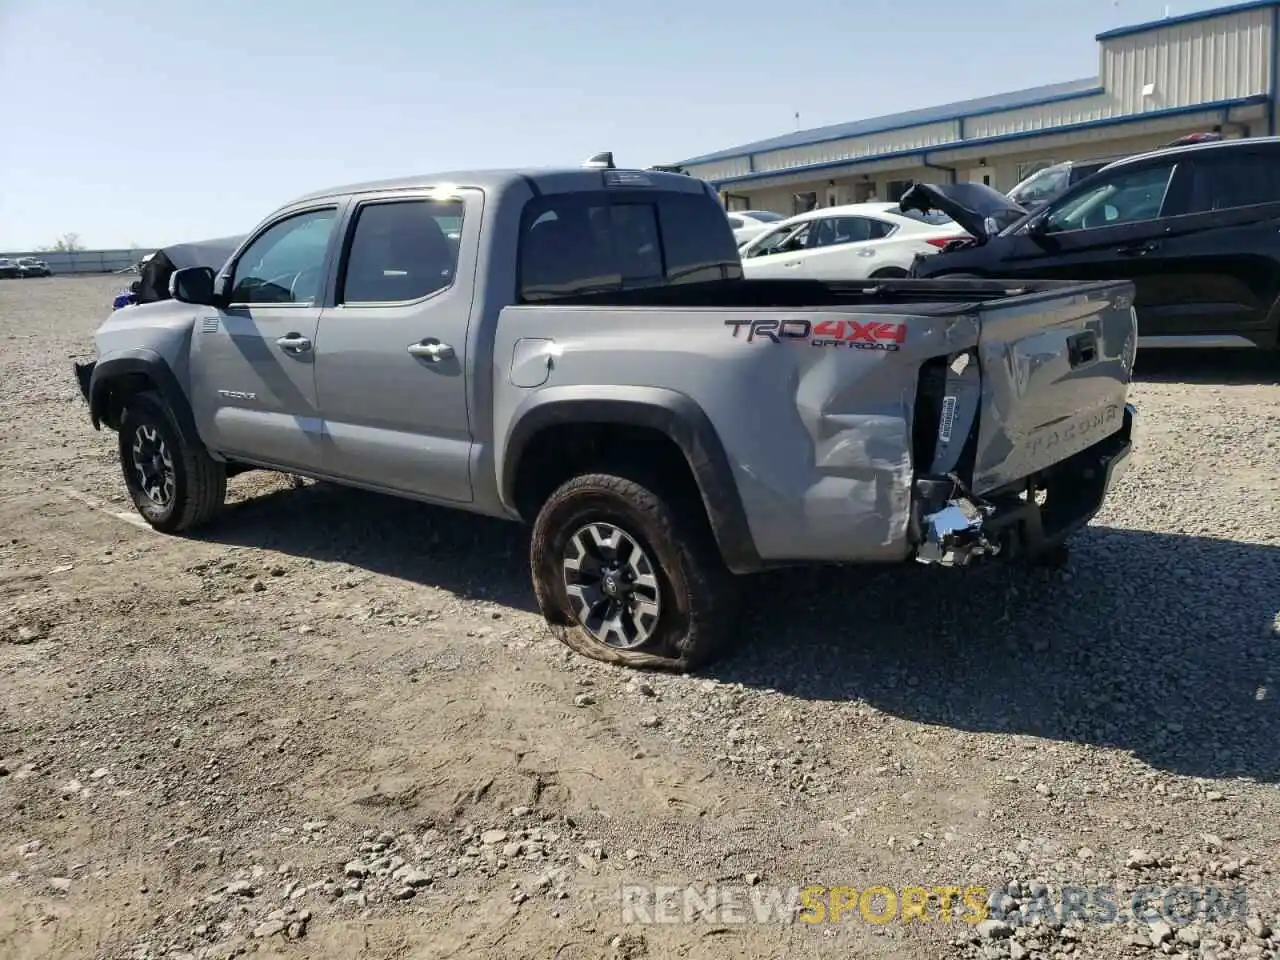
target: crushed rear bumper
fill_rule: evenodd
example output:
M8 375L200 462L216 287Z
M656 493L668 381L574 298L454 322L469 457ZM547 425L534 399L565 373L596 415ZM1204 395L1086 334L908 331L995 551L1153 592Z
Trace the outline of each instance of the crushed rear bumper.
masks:
M962 567L983 556L1031 559L1057 546L1089 523L1100 510L1111 488L1126 471L1133 448L1137 413L1132 404L1125 405L1121 429L1103 440L1025 481L1024 489L1008 489L980 498L954 495L955 483L945 478L923 478L917 482L916 558L919 562Z

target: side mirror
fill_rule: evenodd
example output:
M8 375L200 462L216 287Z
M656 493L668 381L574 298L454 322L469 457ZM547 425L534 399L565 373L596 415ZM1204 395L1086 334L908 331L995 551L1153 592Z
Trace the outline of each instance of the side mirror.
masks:
M211 306L216 305L215 286L215 271L208 267L190 267L177 270L171 275L169 283L169 293L174 299L184 303Z

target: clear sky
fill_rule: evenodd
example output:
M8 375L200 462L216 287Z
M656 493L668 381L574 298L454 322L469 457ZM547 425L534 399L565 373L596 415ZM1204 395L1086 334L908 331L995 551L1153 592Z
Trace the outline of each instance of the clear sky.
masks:
M152 4L101 0L0 0L0 251L48 244L72 231L90 248L157 245L245 232L275 207L308 190L365 179L470 168L576 164L594 152L612 149L620 166L670 162L795 129L795 112L807 128L1097 74L1097 31L1163 16L1166 4L1141 0L922 0L880 7L867 0L599 0L359 0L158 0ZM1221 4L1193 0L1169 6L1174 15Z

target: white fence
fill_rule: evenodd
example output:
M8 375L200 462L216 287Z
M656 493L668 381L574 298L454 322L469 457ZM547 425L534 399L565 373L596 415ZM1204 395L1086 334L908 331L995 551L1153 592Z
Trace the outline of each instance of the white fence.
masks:
M0 257L15 259L21 257L33 257L46 261L53 274L103 274L121 271L137 263L143 256L153 251L146 248L127 250L89 250L72 252L36 251L0 253Z

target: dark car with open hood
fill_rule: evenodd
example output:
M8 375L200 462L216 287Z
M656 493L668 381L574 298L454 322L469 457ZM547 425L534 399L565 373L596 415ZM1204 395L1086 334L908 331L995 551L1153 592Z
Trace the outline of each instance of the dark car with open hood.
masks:
M243 235L176 244L157 250L143 258L138 267L139 278L131 283L128 289L117 294L113 302L113 309L168 300L171 296L169 289L170 278L176 270L189 267L208 267L216 271L221 269L243 239Z
M903 209L938 210L950 216L972 236L951 243L939 253L917 257L910 272L915 278L976 277L1005 279L1133 280L1141 347L1240 348L1280 349L1280 137L1196 142L1127 158L1111 163L1032 213L981 183L913 184L900 200Z

